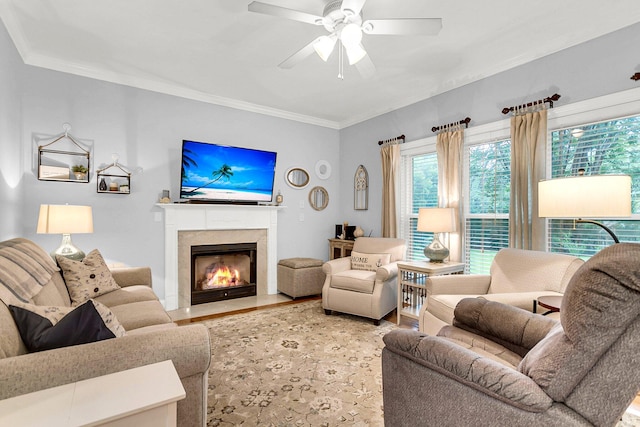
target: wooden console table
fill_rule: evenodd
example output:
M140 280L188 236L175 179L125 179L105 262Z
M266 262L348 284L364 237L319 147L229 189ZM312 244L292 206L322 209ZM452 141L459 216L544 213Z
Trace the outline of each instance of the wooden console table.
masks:
M133 426L142 427L159 426L176 427L177 402L187 396L171 360L162 362L38 391L0 401L0 425L5 426L57 427L84 426L110 426L114 427Z
M330 250L329 257L330 260L343 257L350 256L354 244L354 240L346 240L334 238L329 239Z
M400 325L402 315L414 319L418 319L420 311L427 296L426 282L429 276L452 274L462 273L466 264L458 262L432 263L425 261L403 261L398 262L397 313L397 324Z

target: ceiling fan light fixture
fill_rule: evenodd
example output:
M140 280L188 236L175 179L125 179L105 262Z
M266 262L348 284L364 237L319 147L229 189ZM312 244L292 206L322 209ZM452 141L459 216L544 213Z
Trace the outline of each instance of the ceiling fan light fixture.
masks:
M326 62L330 56L334 49L338 37L330 36L321 36L313 45L316 52L321 59Z
M367 53L363 47L359 44L352 46L345 46L346 53L349 61L350 66L355 64L365 57Z
M345 25L342 29L340 34L340 38L344 46L348 48L355 46L359 46L362 39L362 31L359 25L352 23Z

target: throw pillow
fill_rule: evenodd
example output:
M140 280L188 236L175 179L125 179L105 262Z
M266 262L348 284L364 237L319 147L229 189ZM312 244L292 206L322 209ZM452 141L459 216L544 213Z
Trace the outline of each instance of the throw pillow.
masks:
M354 270L360 270L375 271L382 266L390 263L390 259L391 255L387 253L377 254L373 254L356 252L352 251L351 256L351 268Z
M118 337L124 336L126 332L109 308L94 300L90 300L76 307L39 306L31 304L10 305L9 307L22 339L29 351L34 352L93 342Z
M95 249L88 254L82 261L76 261L57 255L56 259L63 272L63 277L71 299L73 307L88 300L113 291L120 288L113 278L111 273L99 251Z

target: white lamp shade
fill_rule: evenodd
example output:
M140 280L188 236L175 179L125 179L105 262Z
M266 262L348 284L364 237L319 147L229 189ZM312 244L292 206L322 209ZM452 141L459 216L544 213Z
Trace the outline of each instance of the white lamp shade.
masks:
M348 59L350 65L354 65L366 56L367 52L365 50L359 43L358 45L350 46L349 47L345 46L346 51Z
M540 217L559 218L619 218L631 216L631 177L627 175L590 175L552 179L539 182L538 187L538 213Z
M456 209L452 208L420 208L419 211L418 218L417 231L432 232L436 233L445 232L451 232L457 230L457 220Z
M93 227L92 210L91 206L65 205L41 205L38 219L37 230L37 234L62 234L93 233Z
M316 52L321 59L326 62L333 51L336 43L337 39L336 37L326 36L321 36L313 45Z
M347 48L360 45L362 38L362 31L359 25L354 23L350 23L343 27L340 33L340 38L343 44Z

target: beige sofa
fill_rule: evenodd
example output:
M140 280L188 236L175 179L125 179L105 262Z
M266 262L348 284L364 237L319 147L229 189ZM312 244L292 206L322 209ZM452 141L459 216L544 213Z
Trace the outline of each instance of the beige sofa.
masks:
M85 344L29 353L23 341L7 304L0 302L0 400L23 394L154 363L171 359L186 391L186 398L178 402L178 426L204 426L207 406L207 378L211 354L208 330L202 325L177 326L171 320L151 288L151 272L149 268L124 268L111 270L113 277L121 288L94 298L111 309L126 331L125 336ZM72 304L61 272L54 272L50 279L30 302L36 305L66 307ZM38 245L25 239L13 239L0 243L0 249L18 242L42 256L49 256ZM6 259L0 266L0 277L8 275Z
M419 314L419 330L435 336L442 327L452 323L455 307L462 298L478 297L515 306L529 311L533 311L533 301L543 295L562 295L572 276L585 261L569 255L555 253L508 248L498 251L493 261L488 275L477 274L440 276L431 277L427 282L427 299Z

